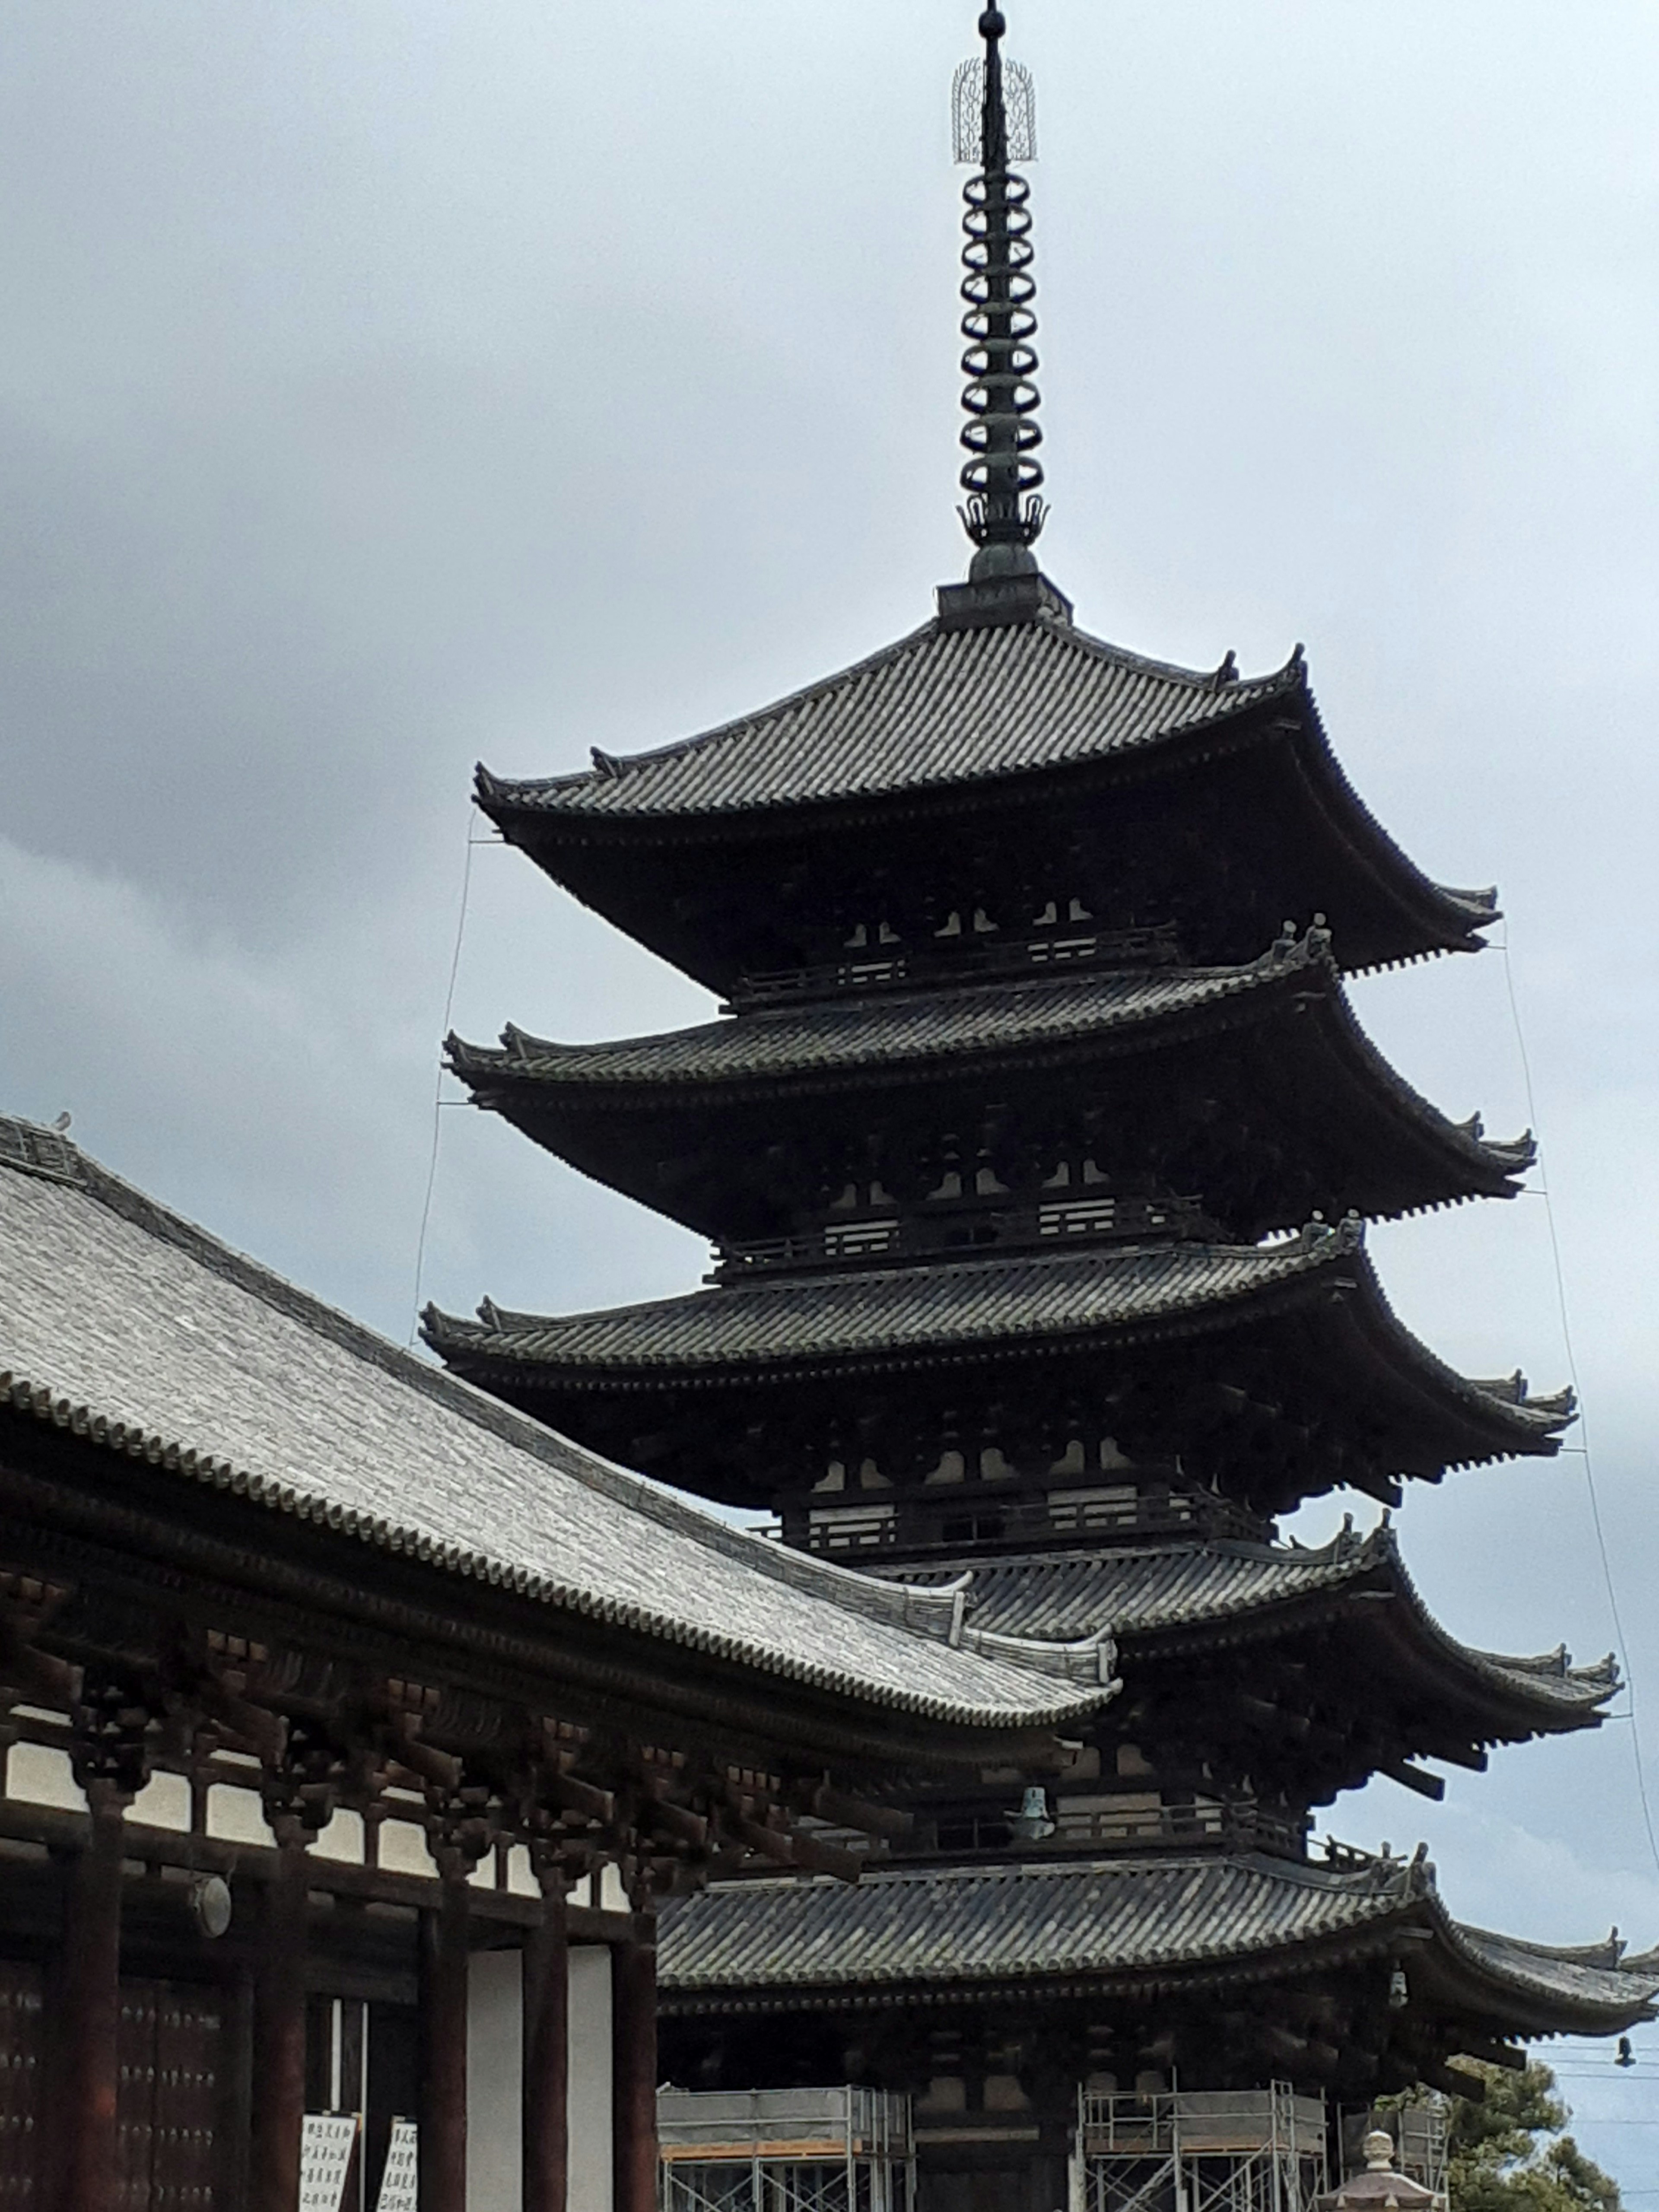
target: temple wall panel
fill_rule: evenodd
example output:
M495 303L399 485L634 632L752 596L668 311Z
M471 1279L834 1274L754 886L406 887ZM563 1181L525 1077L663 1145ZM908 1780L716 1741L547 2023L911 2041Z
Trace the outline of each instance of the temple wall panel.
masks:
M572 1947L569 1955L569 2066L568 2086L569 2148L568 2212L613 2212L612 1984L611 1952L606 1946Z
M522 2112L523 2030L521 1954L516 1949L476 1952L470 1960L468 1997L467 2212L520 2212L522 2199Z
M87 1810L86 1796L74 1778L68 1753L57 1747L25 1741L13 1743L6 1758L5 1790L8 1796L27 1803L83 1813Z

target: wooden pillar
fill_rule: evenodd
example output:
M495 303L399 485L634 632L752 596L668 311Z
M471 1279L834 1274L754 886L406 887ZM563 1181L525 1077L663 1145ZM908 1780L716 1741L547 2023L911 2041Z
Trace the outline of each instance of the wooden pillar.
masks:
M418 2192L420 2212L466 2212L467 2054L469 1983L469 1896L465 1879L445 1879L439 1910L422 1913L421 1936Z
M62 2133L57 2197L59 2212L113 2212L117 2203L120 1923L125 1795L104 1780L91 1779L85 1785L90 1809L90 1839L74 1861L68 1881L59 2027L63 2093L57 2106Z
M568 2148L568 1919L563 1878L556 1874L544 1877L543 1917L527 1936L523 1952L523 2165L522 2212L566 2212Z
M303 1840L289 1839L280 1844L273 1878L266 1889L254 1995L252 2199L255 2212L298 2212L306 2082L306 1966L308 1867Z
M631 1939L612 1949L613 2063L613 2212L654 2212L657 2195L658 2143L656 2118L657 2055L656 1956L653 1929L651 1940Z

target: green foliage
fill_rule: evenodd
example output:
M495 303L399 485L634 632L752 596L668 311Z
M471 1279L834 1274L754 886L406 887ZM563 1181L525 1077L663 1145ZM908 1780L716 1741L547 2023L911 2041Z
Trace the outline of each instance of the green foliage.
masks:
M1455 2098L1450 2105L1449 2185L1450 2212L1622 2212L1619 2185L1583 2154L1571 2136L1561 2134L1571 2114L1558 2094L1554 2075L1547 2065L1531 2061L1522 2074L1485 2064L1475 2068L1486 2084L1485 2101Z

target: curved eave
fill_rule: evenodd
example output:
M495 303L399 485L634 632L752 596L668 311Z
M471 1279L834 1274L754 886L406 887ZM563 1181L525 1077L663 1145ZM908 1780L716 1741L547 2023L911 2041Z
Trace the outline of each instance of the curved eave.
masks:
M690 1297L561 1318L507 1313L487 1305L475 1323L428 1308L422 1333L439 1357L488 1389L537 1395L738 1391L991 1361L1115 1351L1206 1337L1297 1313L1343 1316L1340 1355L1355 1360L1355 1390L1382 1391L1399 1423L1410 1417L1435 1444L1399 1459L1395 1472L1437 1478L1448 1468L1515 1456L1552 1455L1572 1411L1553 1400L1536 1405L1459 1376L1394 1317L1370 1264L1347 1232L1324 1231L1313 1242L1231 1252L1194 1248L1038 1261L970 1261L696 1292ZM1085 1310L1088 1284L1150 1260L1167 1273L1154 1305L1105 1318ZM968 1317L952 1332L905 1319L907 1307L926 1310L930 1291L951 1277ZM1218 1260L1224 1272L1223 1294L1182 1294L1180 1278ZM1080 1284L1064 1326L1054 1313Z
M660 1990L665 2014L775 2013L939 2003L1165 1996L1287 1981L1388 1957L1406 1960L1412 1999L1400 2022L1508 2040L1572 2032L1609 2034L1652 2016L1659 1978L1643 1964L1589 1963L1589 1954L1553 1951L1464 1926L1449 1917L1420 1855L1413 1863L1372 1861L1344 1875L1259 1859L981 1869L868 1876L857 1889L830 1892L826 1883L768 1881L707 1892L668 1909L663 1927Z
M960 1084L1022 1071L1036 1079L1281 1024L1287 1052L1302 1056L1310 1088L1322 1078L1316 1044L1371 1115L1370 1153L1391 1144L1402 1165L1368 1192L1343 1188L1340 1204L1357 1202L1369 1218L1389 1218L1481 1196L1513 1197L1536 1154L1530 1133L1504 1145L1486 1142L1478 1122L1455 1124L1403 1079L1364 1032L1328 957L1295 947L1290 956L1164 980L1100 976L1098 992L1076 979L988 983L826 1009L757 1013L658 1036L595 1045L563 1045L508 1027L499 1048L477 1047L453 1036L445 1045L451 1070L483 1109L497 1112L544 1147L611 1186L673 1214L674 1197L629 1160L641 1116L694 1123L701 1116L867 1091ZM686 1224L718 1237L721 1224L699 1215ZM1346 1099L1331 1109L1346 1126L1353 1109ZM1058 1022L1047 1011L1063 1005L1076 1010Z
M744 720L652 754L611 760L583 775L544 780L500 778L478 767L477 803L510 842L520 844L557 878L561 848L708 847L776 838L782 825L800 835L1048 799L1070 800L1104 784L1145 781L1249 750L1289 747L1297 778L1339 852L1397 919L1390 947L1375 946L1358 967L1389 966L1440 951L1479 950L1481 931L1500 918L1495 892L1439 885L1421 871L1385 831L1356 792L1332 752L1299 654L1272 676L1218 688L1213 678L1141 662L1078 631L1069 638L1110 670L1138 669L1171 691L1170 709L1130 738L1078 744L1066 756L893 784L779 793L751 804L647 805L643 799L654 767L715 746L737 747L747 733L928 640L933 625L852 669ZM639 782L641 804L629 804L630 778Z
M1405 1687L1449 1715L1472 1747L1597 1727L1620 1681L1613 1661L1575 1669L1564 1649L1534 1658L1486 1653L1462 1644L1429 1613L1405 1567L1393 1529L1385 1524L1361 1540L1345 1534L1319 1551L1277 1548L1259 1559L1266 1572L1256 1577L1247 1547L1224 1542L1169 1547L1165 1558L1197 1569L1195 1600L1153 1584L1137 1597L1133 1579L1144 1555L1122 1552L1037 1555L1027 1561L961 1559L928 1565L928 1582L968 1577L966 1620L1015 1633L1074 1637L1111 1632L1132 1662L1210 1655L1267 1644L1326 1626L1384 1662L1375 1678L1386 1697ZM1006 1586L1024 1571L1032 1585L1028 1607L1005 1587L984 1607L975 1604L975 1584L993 1578ZM1048 1593L1073 1572L1083 1587L1058 1600ZM895 1568L884 1579L903 1580L906 1570Z
M1307 1589L1251 1606L1219 1610L1208 1620L1139 1629L1132 1620L1118 1624L1118 1640L1127 1651L1184 1654L1291 1635L1312 1619L1328 1622L1387 1662L1383 1679L1391 1694L1405 1687L1451 1712L1474 1747L1510 1743L1599 1727L1621 1684L1613 1660L1574 1668L1565 1650L1534 1658L1486 1652L1462 1643L1428 1610L1400 1557L1390 1531L1382 1531L1323 1578L1310 1577ZM1421 1755L1433 1757L1433 1746L1425 1742Z
M1468 2018L1508 2018L1510 2036L1529 2039L1560 2035L1616 2033L1659 2016L1659 1974L1650 1959L1623 1959L1617 1942L1596 1947L1547 1947L1455 1922L1437 1897L1431 1900L1441 1942L1425 1950L1425 1963L1436 2001L1453 2004Z

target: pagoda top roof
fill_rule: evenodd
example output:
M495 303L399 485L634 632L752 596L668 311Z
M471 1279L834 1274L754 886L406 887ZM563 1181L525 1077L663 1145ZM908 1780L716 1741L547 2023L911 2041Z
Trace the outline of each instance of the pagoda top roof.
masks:
M854 805L990 786L1081 763L1144 763L1157 755L1225 750L1282 714L1313 738L1322 779L1331 781L1352 841L1364 850L1368 866L1390 878L1444 944L1467 944L1498 915L1495 892L1440 887L1424 876L1386 835L1342 776L1320 726L1300 647L1279 670L1240 679L1230 655L1218 669L1201 672L1136 655L1076 629L1060 605L1045 605L1034 619L996 627L959 627L937 617L893 644L760 710L658 750L620 757L594 748L590 770L546 779L506 779L478 768L478 804L510 836L526 843L629 827L671 834L802 808Z
M1430 1669L1462 1683L1479 1704L1501 1710L1522 1734L1556 1732L1592 1724L1620 1686L1613 1657L1575 1668L1563 1646L1543 1655L1519 1656L1480 1651L1454 1638L1429 1613L1403 1563L1395 1530L1386 1521L1361 1538L1347 1525L1328 1545L1316 1548L1224 1539L1019 1556L970 1556L930 1564L922 1577L913 1566L870 1570L883 1577L964 1590L964 1619L983 1632L1074 1639L1106 1632L1138 1645L1188 1650L1212 1639L1237 1643L1304 1616L1310 1603L1348 1595L1388 1595L1390 1604L1356 1607L1354 1617L1381 1631L1397 1622Z
M1501 2033L1609 2033L1654 2016L1659 1966L1651 1957L1623 1960L1618 1943L1565 1949L1536 1945L1455 1923L1446 1911L1424 1853L1407 1862L1343 1850L1328 1865L1251 1856L869 1870L855 1889L819 1880L755 1880L720 1886L663 1908L659 1981L667 2013L794 2010L835 2002L853 1990L889 2003L1031 1994L1032 1983L1062 1984L1066 1994L1132 1994L1154 1979L1161 1989L1280 1978L1322 1962L1385 1954L1407 1929L1430 1939L1413 1946L1413 1981L1425 1969L1461 2013L1499 2021Z
M258 1523L280 1513L350 1548L346 1571L362 1578L374 1553L516 1594L527 1604L648 1639L664 1665L685 1666L690 1652L731 1672L796 1684L853 1709L875 1707L973 1731L1045 1728L1105 1703L1097 1652L1004 1638L994 1655L951 1644L951 1601L895 1589L744 1534L696 1503L597 1457L327 1307L123 1182L54 1132L0 1118L0 1417L28 1419L234 1500Z
M1177 1339L1244 1324L1287 1308L1328 1307L1332 1291L1362 1316L1374 1349L1419 1420L1426 1404L1445 1466L1550 1451L1572 1415L1571 1396L1531 1401L1521 1379L1480 1382L1458 1376L1395 1321L1362 1249L1361 1224L1351 1220L1334 1229L1318 1224L1284 1241L1254 1248L1175 1243L1079 1254L936 1260L922 1265L732 1285L675 1298L561 1317L510 1312L485 1301L475 1322L427 1309L423 1333L440 1356L490 1382L532 1378L538 1387L657 1388L677 1382L734 1383L884 1369L980 1355Z
M613 756L595 749L591 770L556 778L514 781L479 773L478 793L484 807L617 817L717 813L830 802L987 779L1139 749L1235 717L1247 708L1300 694L1306 679L1300 648L1281 669L1255 679L1239 679L1231 664L1205 673L1146 659L1091 637L1056 612L992 629L946 627L935 618L897 641L759 710L693 737L635 756Z

